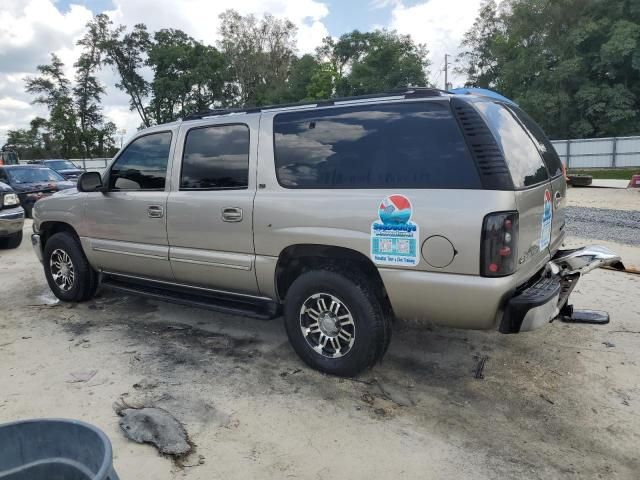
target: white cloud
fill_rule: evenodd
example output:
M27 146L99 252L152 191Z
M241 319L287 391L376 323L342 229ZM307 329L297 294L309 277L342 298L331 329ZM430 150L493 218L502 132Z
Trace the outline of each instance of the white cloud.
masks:
M46 116L46 108L29 104L34 98L24 92L24 77L35 74L37 65L49 62L51 52L56 53L64 63L69 78L73 79L73 65L81 50L75 43L84 33L85 24L92 18L92 12L84 6L72 4L62 12L53 0L3 0L0 9L0 100L0 145L6 141L7 130L28 127L29 122L35 115ZM107 12L114 21L131 27L137 23L145 23L151 32L163 28L179 28L197 39L213 45L218 39L219 14L229 8L234 8L242 14L252 13L260 16L266 12L280 18L289 18L298 28L297 44L299 53L311 53L329 33L323 21L330 11L321 0L236 0L230 2L215 0L113 0L114 9ZM128 96L115 88L116 76L109 68L104 68L99 77L107 88L107 93L103 98L105 115L121 129L127 129L127 137L135 132L140 123L136 113L128 111Z
M444 54L451 54L450 61L453 61L460 51L459 46L464 34L472 25L478 13L480 6L480 0L429 0L412 6L406 6L402 3L396 4L392 11L392 16L389 28L394 29L403 34L410 34L415 41L421 43L426 43L429 51L431 79L440 88L444 88L444 74L440 72L444 66ZM450 65L449 72L449 81L455 87L463 86L466 79L462 76L456 75Z
M321 20L328 15L329 11L326 5L316 0L236 0L232 2L205 0L115 0L116 9L108 13L115 22L131 26L137 23L145 23L150 31L171 27L181 29L193 37L206 43L215 44L218 39L219 16L223 11L232 8L244 15L253 14L260 16L265 13L269 13L277 17L290 19L298 28L298 46L300 53L310 53L329 32Z

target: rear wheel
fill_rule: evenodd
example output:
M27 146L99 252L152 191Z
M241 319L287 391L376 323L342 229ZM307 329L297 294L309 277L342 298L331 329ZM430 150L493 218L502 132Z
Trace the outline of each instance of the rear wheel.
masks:
M19 247L22 241L23 237L23 233L24 232L20 231L15 233L0 240L0 247L8 249L14 249Z
M79 302L87 300L94 296L98 286L98 276L88 262L77 238L68 231L55 234L47 240L44 248L43 263L47 281L54 295L62 301Z
M328 267L326 269L310 271L299 276L290 287L285 302L285 325L289 339L296 353L311 367L326 373L342 376L353 376L370 367L383 356L389 341L390 329L389 321L372 287L361 274Z

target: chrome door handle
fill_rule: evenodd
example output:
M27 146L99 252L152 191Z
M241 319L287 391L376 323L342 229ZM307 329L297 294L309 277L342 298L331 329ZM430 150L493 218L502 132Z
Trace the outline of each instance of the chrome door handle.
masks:
M149 218L162 218L164 214L164 209L162 206L156 205L149 205L148 208L147 213Z
M243 213L241 208L237 207L224 207L222 210L222 217L223 221L228 222L238 222L242 221L243 217Z

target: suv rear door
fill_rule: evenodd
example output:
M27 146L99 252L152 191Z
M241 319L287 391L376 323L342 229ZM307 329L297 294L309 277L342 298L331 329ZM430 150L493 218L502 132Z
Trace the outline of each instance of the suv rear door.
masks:
M501 103L489 101L475 102L476 108L481 112L494 135L502 151L513 180L515 191L515 198L519 216L518 262L517 272L518 278L524 281L537 272L550 258L550 246L552 235L553 207L553 191L546 166L532 139L511 110Z
M225 117L194 122L183 123L180 129L176 149L172 187L168 200L167 232L170 248L170 261L176 280L180 283L241 294L256 294L258 290L255 272L255 259L253 235L253 204L256 190L255 173L257 159L259 115L251 115L240 119Z

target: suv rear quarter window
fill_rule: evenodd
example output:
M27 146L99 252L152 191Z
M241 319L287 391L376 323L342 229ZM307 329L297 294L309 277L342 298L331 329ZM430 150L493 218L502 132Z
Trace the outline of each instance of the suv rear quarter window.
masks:
M514 106L508 106L522 123L536 143L546 165L551 177L556 177L563 174L562 163L555 149L542 129L528 114L519 108Z
M431 102L408 102L332 108L328 109L281 113L274 118L274 142L276 173L280 184L288 188L453 188L470 189L481 188L478 172L463 137L447 103Z
M532 139L510 110L501 104L488 101L475 103L476 107L484 117L502 150L514 184L515 188L524 188L541 183L549 179L547 169L537 148Z

